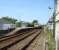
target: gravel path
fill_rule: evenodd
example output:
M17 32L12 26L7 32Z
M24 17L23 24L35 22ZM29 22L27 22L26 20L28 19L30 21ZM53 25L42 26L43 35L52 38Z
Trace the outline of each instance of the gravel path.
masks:
M31 46L26 49L27 50L45 50L45 42L46 36L44 32L42 32L33 42L33 43L29 45Z

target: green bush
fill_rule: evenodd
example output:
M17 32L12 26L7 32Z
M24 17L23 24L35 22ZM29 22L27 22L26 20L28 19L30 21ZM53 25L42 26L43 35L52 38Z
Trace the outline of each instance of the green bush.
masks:
M48 50L55 50L55 40L51 32L48 31L48 41L49 47L48 45Z

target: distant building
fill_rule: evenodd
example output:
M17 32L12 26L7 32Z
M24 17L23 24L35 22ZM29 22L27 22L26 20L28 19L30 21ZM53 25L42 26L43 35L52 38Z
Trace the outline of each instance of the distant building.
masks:
M39 25L40 24L34 23L34 27L38 27Z
M27 23L23 21L18 22L16 23L17 25L15 26L20 27L27 27Z
M21 23L21 27L27 27L27 23L23 22Z

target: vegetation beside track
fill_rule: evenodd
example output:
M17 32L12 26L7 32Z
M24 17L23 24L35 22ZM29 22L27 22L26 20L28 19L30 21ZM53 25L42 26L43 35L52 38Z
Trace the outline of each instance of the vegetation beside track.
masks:
M48 50L55 50L55 45L56 47L55 43L55 40L53 36L52 32L47 31L48 33Z

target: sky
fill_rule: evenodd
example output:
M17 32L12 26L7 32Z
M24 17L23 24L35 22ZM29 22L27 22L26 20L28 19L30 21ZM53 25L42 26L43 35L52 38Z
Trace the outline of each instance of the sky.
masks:
M0 0L0 17L7 16L9 16L16 19L28 22L30 22L34 20L38 20L38 22L42 24L46 24L50 17L51 16L52 16L53 12L54 8L53 10L54 6L54 0ZM52 9L50 10L48 9L49 5ZM52 14L50 15L48 14ZM49 13L49 12L50 12L51 13Z

